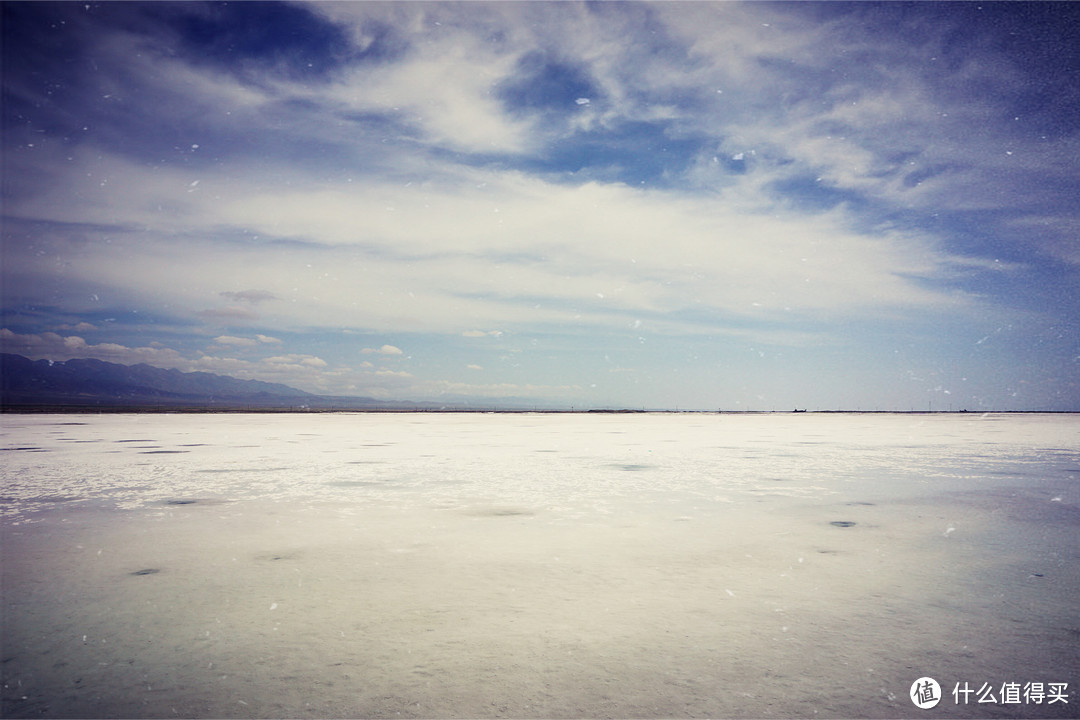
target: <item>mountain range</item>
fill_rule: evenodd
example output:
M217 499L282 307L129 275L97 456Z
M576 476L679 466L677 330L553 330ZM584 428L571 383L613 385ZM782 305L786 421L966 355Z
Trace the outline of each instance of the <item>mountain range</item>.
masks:
M168 370L144 364L130 366L93 359L75 359L59 362L29 359L20 355L5 353L0 355L0 404L4 409L37 408L76 408L87 407L110 408L307 409L424 409L425 405L404 402L393 403L362 397L332 397L316 395L282 384L240 379L204 372L183 372L173 369Z

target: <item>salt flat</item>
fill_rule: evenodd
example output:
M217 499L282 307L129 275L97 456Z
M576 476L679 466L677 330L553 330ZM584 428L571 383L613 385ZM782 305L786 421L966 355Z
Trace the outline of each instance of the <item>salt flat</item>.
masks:
M0 517L3 545L3 715L66 717L898 717L924 714L907 696L915 678L936 677L945 695L933 714L949 717L1073 717L1080 705L1080 417L1073 415L805 415L630 414L3 415ZM953 688L1009 683L1068 683L1068 702L957 702Z

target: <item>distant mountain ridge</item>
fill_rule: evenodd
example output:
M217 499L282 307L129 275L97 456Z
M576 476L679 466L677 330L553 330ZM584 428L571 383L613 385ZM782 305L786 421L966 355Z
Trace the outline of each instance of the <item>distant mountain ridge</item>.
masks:
M43 360L34 361L20 355L5 353L0 355L0 390L4 407L69 405L136 406L229 406L298 407L307 404L325 405L328 399L282 384L240 379L204 372L183 372L140 364L131 366L91 359L75 359L58 362ZM368 398L351 398L359 405Z

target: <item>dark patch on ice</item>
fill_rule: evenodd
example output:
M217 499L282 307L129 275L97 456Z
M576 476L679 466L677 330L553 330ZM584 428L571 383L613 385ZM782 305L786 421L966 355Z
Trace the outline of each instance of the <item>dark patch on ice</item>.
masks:
M150 450L139 453L142 454L180 454L189 453L189 450Z
M170 506L187 506L191 505L208 506L218 506L228 504L234 500L215 498L174 498L165 500L164 504Z
M875 506L875 503L862 501L855 501L846 503L846 505L851 506Z
M367 460L358 460L356 461L347 461L346 465L347 464L357 465L372 464L385 464L385 461Z
M855 521L849 521L840 520L836 521L831 521L830 525L837 527L846 528L856 525Z
M840 553L838 550L828 549L819 549L817 552L821 554L835 555Z
M533 510L526 508L503 506L495 507L473 508L465 511L467 515L482 517L501 517L524 516L532 516L536 514Z
M146 442L153 442L153 439L125 439L121 440L116 440L113 442L119 443L123 443Z
M180 447L197 447L206 446L209 444L205 443L189 443L187 444L181 444Z
M550 449L537 449L539 450L535 450L535 452L542 453L555 453L559 452L558 450Z
M499 517L510 516L530 516L536 514L529 510L513 508L496 508L483 513L483 515Z
M140 576L156 574L160 572L160 569L156 568L146 568L135 571L129 574L136 576Z
M254 559L259 562L269 562L282 561L297 560L301 557L301 553L296 551L280 551L278 552L266 552L255 555Z
M62 426L79 426L86 425L89 423L81 422L62 422L58 423L54 423L55 425Z
M929 500L933 504L946 503L955 503L975 508L992 514L997 518L1002 518L1014 521L1071 526L1080 526L1080 505L1076 505L1060 500L1059 490L1055 488L1011 487L1000 487L981 490L944 493ZM918 499L911 502L926 502L926 499Z
M31 447L12 447L4 448L0 449L4 451L46 451L39 447Z
M642 464L613 464L612 466L620 469L624 471L633 472L649 470L653 469L657 466Z
M385 447L393 445L395 443L370 443L366 444L363 444L362 447Z

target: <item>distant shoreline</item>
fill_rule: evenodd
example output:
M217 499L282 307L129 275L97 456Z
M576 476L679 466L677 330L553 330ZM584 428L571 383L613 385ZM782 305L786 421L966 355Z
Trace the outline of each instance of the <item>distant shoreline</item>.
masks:
M428 408L392 407L378 408L320 407L287 407L176 405L144 406L140 405L43 405L26 404L10 405L2 404L0 414L211 414L339 414L343 413L362 414L555 414L559 415L618 414L778 415L808 414L827 415L845 414L856 415L930 415L1039 414L1067 415L1080 414L1080 410L812 410L694 410L668 409L574 409L478 408L462 407Z

